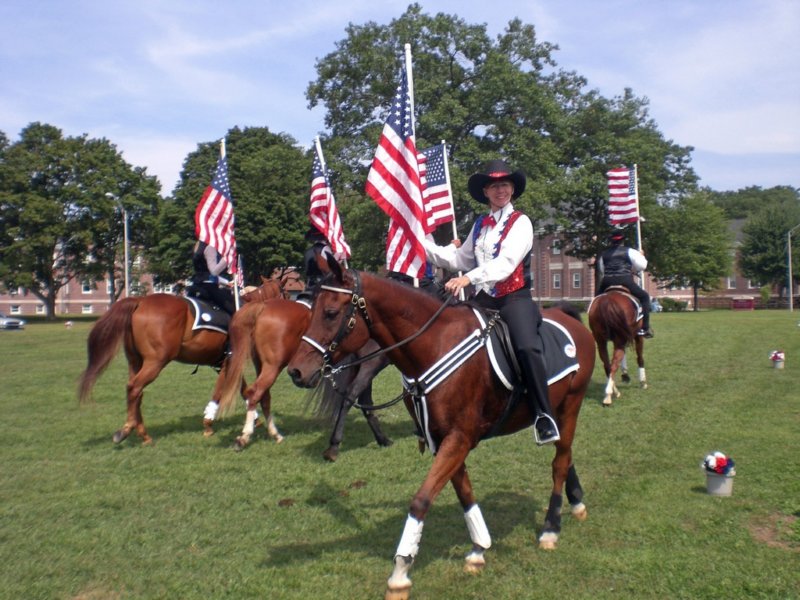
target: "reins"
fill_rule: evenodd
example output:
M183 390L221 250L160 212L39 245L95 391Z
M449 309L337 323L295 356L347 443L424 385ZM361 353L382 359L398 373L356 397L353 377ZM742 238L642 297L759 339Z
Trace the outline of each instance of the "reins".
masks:
M345 337L354 329L356 322L356 309L360 313L366 324L369 331L372 332L372 324L367 311L367 301L361 294L361 282L357 271L352 270L354 289L334 287L324 284L320 285L320 289L345 294L352 294L349 313L345 316L339 330L327 349L311 338L305 335L301 338L323 354L323 363L321 369L322 376L329 379L336 390L336 384L332 377L345 369L353 368L411 342L425 332L439 316L445 308L451 305L455 296L449 296L421 328L410 336L396 343L344 364L334 367L330 363L331 356L341 341ZM366 406L354 401L350 405L363 410L378 410L392 406L401 400L406 393L402 392L399 396L381 405Z

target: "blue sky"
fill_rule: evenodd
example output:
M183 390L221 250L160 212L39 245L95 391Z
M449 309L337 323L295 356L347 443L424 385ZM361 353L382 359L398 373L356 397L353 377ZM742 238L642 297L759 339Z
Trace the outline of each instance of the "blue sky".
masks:
M275 132L286 132L306 146L324 129L322 108L308 109L304 90L316 78L315 61L333 51L348 24L386 23L402 14L410 2L390 0L229 0L223 3L204 0L4 0L0 6L0 129L14 142L24 126L36 120L58 126L66 134L108 138L131 164L145 167L161 181L163 195L172 192L185 157L200 143L219 139L233 126L266 126ZM756 186L790 185L800 189L800 0L491 0L420 0L424 12L455 14L469 23L485 23L494 36L514 17L535 26L539 40L559 45L554 57L560 68L578 72L607 97L619 96L627 86L650 101L650 114L666 138L695 149L692 162L703 184L720 191Z

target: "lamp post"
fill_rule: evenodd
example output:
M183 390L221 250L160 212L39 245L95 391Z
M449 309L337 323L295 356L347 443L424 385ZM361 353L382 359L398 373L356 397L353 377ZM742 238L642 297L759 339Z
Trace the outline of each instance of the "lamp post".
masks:
M789 230L787 234L787 264L788 280L787 284L788 289L789 311L793 313L793 286L792 263L792 248L791 241L792 233L800 227L800 223Z
M109 198L114 199L117 203L122 212L123 222L124 254L124 289L126 299L130 294L129 271L129 242L128 219L128 214L126 209L117 196L109 192L104 195Z

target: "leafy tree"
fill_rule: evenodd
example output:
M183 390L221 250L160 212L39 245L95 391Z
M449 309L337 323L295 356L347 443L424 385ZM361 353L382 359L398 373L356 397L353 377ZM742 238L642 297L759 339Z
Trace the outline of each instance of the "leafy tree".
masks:
M762 284L769 284L777 286L782 296L786 288L788 273L787 233L800 222L800 205L795 199L779 204L769 204L750 218L742 228L743 238L738 257L739 266L743 275ZM800 262L797 249L800 245L795 243L796 237L792 238L792 271L794 283L798 281Z
M36 122L21 131L20 140L3 148L0 166L0 278L8 288L25 287L42 300L49 318L54 318L57 292L72 280L97 280L105 273L113 273L117 258L115 237L108 232L121 229L121 223L109 214L105 193L116 185L128 184L131 197L144 204L156 201L158 189L154 178L148 178L143 170L133 171L107 140L90 140L85 136L65 138L60 130L53 126Z
M257 281L259 275L269 276L275 268L300 265L306 243L302 237L310 225L307 218L311 167L311 160L289 135L272 133L266 128L240 128L229 130L225 139L230 184L235 210L235 232L238 250L243 262L246 282ZM159 281L174 282L191 276L191 252L195 241L194 212L206 188L210 185L220 152L219 142L205 142L186 158L180 180L172 198L165 200L156 228L156 241L148 254L150 268Z
M744 219L758 212L767 205L800 202L800 190L787 186L777 186L763 190L760 186L751 186L737 191L715 192L709 190L711 201L724 210L728 219Z
M712 291L719 286L720 279L730 274L732 265L732 237L723 211L710 202L707 193L699 192L680 200L671 206L654 206L646 226L651 233L647 253L649 261L648 272L660 282L661 287L688 286L694 290L694 310L698 310L698 296L700 291Z
M604 171L620 162L641 164L641 192L646 207L660 199L670 200L693 188L697 179L688 165L690 148L680 147L664 139L646 113L647 102L626 91L624 97L606 100L595 91L585 91L586 81L579 75L558 69L552 56L557 46L538 40L534 27L514 18L496 39L490 39L485 26L468 24L456 16L424 14L418 4L411 4L403 15L384 26L373 22L348 26L345 39L336 43L336 50L316 62L317 78L305 92L312 108L322 103L326 110L325 122L331 133L325 144L335 190L345 190L351 210L356 202L372 203L362 193L366 176L398 79L405 42L412 45L417 144L421 148L446 139L451 151L450 170L459 229L463 237L481 206L466 193L466 179L486 160L500 156L527 172L527 190L515 205L538 221L557 219L568 252L583 259L597 254L605 236L607 195ZM366 235L346 229L350 238L371 240L366 261L378 262L384 253L384 236ZM353 226L374 229L375 221L358 220ZM452 237L449 230L436 233L443 240ZM385 233L386 217L379 220Z

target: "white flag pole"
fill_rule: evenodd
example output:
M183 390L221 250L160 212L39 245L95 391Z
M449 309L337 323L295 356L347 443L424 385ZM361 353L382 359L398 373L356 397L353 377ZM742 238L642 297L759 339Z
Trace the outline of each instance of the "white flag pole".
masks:
M447 149L445 140L441 140L444 163L444 169L446 184L451 204L453 215L453 220L451 221L452 229L452 239L454 240L458 238L452 190L449 173L449 169ZM465 294L463 288L459 292L459 299L464 302L465 299ZM463 274L462 271L458 271L458 275L460 278Z
M634 163L633 168L634 186L634 190L636 206L636 219L637 241L637 249L642 252L641 221L641 217L639 203L638 169L638 165ZM645 284L644 277L644 271L639 271L639 278L643 288Z
M411 45L407 42L404 46L405 54L405 65L410 103L411 129L411 133L416 146L415 127L415 121L413 77L412 70L412 64ZM419 288L419 277L413 277L413 285L415 288ZM417 163L417 174L419 178L419 168Z
M237 282L238 270L238 266L229 265L229 271L232 268L237 269L233 274L233 293L234 297L235 309L238 311L240 307L240 302L239 287ZM220 157L225 159L226 155L226 151L225 138L222 138L220 142ZM229 198L230 202L232 203L232 198ZM238 258L238 250L236 254Z
M321 168L323 175L327 181L327 169L322 150L321 146L321 142L319 136L315 136L314 141L317 154L320 162ZM346 270L348 268L346 255L342 262ZM329 192L333 197L333 190L329 187ZM329 213L331 208L329 205L328 209ZM330 223L330 219L328 222Z

